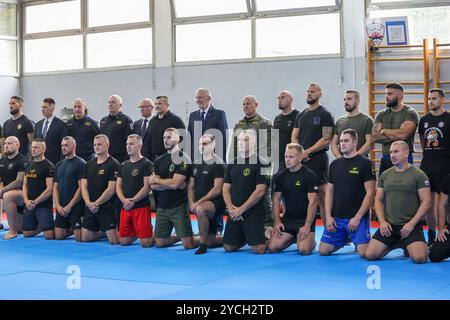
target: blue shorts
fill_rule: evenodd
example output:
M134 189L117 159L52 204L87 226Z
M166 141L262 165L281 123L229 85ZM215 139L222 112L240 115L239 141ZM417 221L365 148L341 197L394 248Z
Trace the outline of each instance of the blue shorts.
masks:
M351 219L345 219L335 218L336 223L337 225L336 232L329 232L324 226L324 232L320 241L340 248L344 247L347 242L349 236L356 248L360 244L366 244L370 241L371 237L370 232L369 219L366 217L361 220L356 232L349 232L347 228L348 228L348 224Z

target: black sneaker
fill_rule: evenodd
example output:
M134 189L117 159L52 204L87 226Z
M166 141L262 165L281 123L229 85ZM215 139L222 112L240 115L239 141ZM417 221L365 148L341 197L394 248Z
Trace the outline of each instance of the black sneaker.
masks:
M205 254L207 251L207 245L205 244L200 244L200 245L196 252L195 253L196 255L201 254Z
M3 223L0 223L0 231L4 229L4 227Z

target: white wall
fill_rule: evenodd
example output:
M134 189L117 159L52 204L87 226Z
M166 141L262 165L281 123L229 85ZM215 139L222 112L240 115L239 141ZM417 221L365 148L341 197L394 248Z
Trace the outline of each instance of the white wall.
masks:
M10 96L15 95L20 95L19 82L17 78L2 76L0 76L0 99L2 106L0 109L0 124L3 125L3 122L10 117L8 103Z

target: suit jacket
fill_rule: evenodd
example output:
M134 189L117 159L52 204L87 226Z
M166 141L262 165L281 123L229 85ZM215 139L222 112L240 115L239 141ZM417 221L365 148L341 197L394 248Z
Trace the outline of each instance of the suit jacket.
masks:
M150 141L149 142L150 137L149 132L149 123L147 124L147 128L145 131L144 135L141 135L141 131L144 119L142 118L134 122L134 133L138 135L142 136L143 142L143 146L141 151L142 155L148 159L150 159L150 153L148 149L149 148L143 147L149 145ZM150 118L149 121L150 123Z
M223 139L223 150L216 150L217 155L225 161L226 160L227 140L227 133L228 125L226 115L224 111L217 109L211 105L204 122L204 126L202 128L202 132L195 135L194 130L194 121L201 121L201 109L196 110L190 114L189 119L188 130L191 136L191 157L193 161L197 159L200 155L198 149L198 142L201 136L209 129L214 129L218 130L222 133Z
M55 165L62 159L61 142L64 137L68 135L68 129L67 125L64 121L60 119L55 116L50 125L48 129L47 134L45 139L46 145L45 157ZM42 119L36 123L35 130L35 138L42 138L43 140L42 132L45 120L46 119Z

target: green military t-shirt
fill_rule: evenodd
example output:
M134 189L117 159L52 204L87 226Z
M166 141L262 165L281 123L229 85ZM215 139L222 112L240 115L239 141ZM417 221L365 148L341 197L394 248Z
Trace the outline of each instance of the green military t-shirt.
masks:
M342 132L347 129L353 129L357 132L358 136L358 140L357 149L359 150L366 142L365 134L371 134L373 128L373 124L374 124L373 120L370 116L362 112L357 115L352 117L346 116L341 117L337 120L334 128L335 134L339 138Z
M411 167L402 172L396 172L394 166L381 174L377 185L385 191L385 217L388 222L393 225L403 225L410 221L415 215L420 205L420 199L418 193L418 189L429 188L429 179L423 171L413 166L409 166Z
M375 123L382 123L382 129L399 129L402 123L406 121L412 121L417 125L419 121L419 117L417 111L410 107L405 105L403 109L397 112L395 112L388 108L378 113L375 119ZM408 145L410 153L414 152L414 146L413 148L414 138L414 133L408 138L404 140ZM382 145L382 153L386 155L390 155L390 147L393 142L389 142Z

